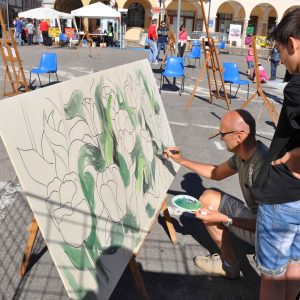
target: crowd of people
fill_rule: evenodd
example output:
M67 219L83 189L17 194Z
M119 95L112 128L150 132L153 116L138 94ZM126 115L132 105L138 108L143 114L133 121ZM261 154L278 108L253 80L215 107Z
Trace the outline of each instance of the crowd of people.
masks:
M200 198L201 209L195 212L195 216L205 224L208 232L219 249L219 254L204 256L198 256L194 258L195 265L208 274L222 276L231 279L236 279L240 277L240 267L230 240L229 231L243 240L255 246L256 264L261 275L260 300L297 300L300 296L300 24L300 7L284 16L270 36L275 41L270 53L270 59L272 68L271 79L276 78L276 67L278 63L278 56L287 69L289 76L289 81L284 90L284 99L277 126L269 149L261 142L256 140L255 134L256 128L255 121L249 112L241 109L229 112L221 119L218 134L226 146L228 151L234 153L230 159L218 165L196 162L188 159L183 156L179 147L170 147L164 150L165 159L172 159L181 165L204 177L215 180L221 180L238 173L240 185L245 202L238 199L222 191L206 190ZM253 69L252 59L247 56L248 70Z
M40 42L47 46L51 45L51 42L48 33L49 29L49 25L47 21L45 20L40 20L38 28L36 28L32 19L27 19L16 17L15 18L13 22L14 28L14 38L16 42L20 46L27 44L28 46L33 45ZM39 31L41 34L41 38L39 38ZM34 41L34 36L36 36L36 41Z

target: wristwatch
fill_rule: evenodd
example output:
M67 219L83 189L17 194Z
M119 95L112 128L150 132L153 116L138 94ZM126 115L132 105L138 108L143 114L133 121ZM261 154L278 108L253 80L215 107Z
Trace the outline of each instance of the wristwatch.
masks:
M228 217L227 221L223 223L224 226L229 227L233 224L233 222L232 218Z

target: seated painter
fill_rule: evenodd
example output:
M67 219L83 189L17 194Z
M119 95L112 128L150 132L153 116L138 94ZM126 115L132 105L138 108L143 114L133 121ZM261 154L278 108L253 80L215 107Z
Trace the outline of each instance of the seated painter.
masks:
M199 200L201 204L202 208L194 214L198 219L202 220L206 227L208 232L220 250L221 255L216 254L205 256L198 256L194 258L194 263L203 271L211 275L224 276L231 279L235 279L240 277L240 266L232 246L230 239L229 231L253 246L255 242L255 237L257 204L251 193L251 187L256 178L263 163L268 150L264 144L255 139L256 129L255 121L251 114L245 110L239 109L227 113L221 120L219 133L213 137L220 135L221 140L225 143L228 151L233 153L232 157L220 164L212 164L196 162L185 158L178 147L170 147L165 149L164 154L164 158L170 158L181 165L191 170L201 176L218 181L224 179L238 173L240 186L244 197L245 202L226 193L208 189L201 196ZM178 150L176 154L172 153L171 150Z

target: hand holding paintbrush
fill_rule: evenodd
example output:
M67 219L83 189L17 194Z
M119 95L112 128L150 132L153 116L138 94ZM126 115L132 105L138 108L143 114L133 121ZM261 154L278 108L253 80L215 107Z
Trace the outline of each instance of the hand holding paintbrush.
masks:
M180 149L179 147L169 147L163 150L163 156L165 159L172 158L175 162L180 164L182 158L181 154Z

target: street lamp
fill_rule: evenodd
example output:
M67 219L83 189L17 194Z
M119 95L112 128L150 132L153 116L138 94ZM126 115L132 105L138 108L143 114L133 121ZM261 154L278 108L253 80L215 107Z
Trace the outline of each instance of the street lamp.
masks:
M208 25L210 22L209 19L210 21L210 16L211 4L211 0L209 0L209 4L208 15Z

